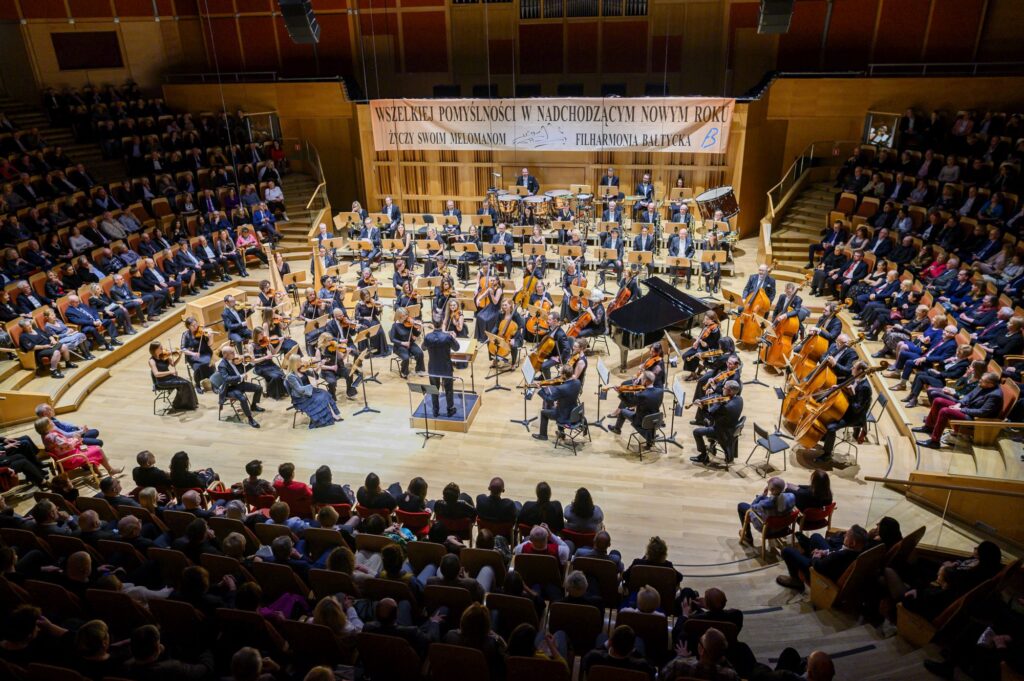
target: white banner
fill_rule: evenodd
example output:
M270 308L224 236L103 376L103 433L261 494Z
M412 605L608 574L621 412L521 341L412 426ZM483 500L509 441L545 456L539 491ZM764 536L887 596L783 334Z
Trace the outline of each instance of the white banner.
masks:
M664 98L400 99L370 100L370 107L376 151L413 150L504 150L527 149L558 151L593 151L613 149L647 151L703 153L725 153L735 100L725 98L671 97Z

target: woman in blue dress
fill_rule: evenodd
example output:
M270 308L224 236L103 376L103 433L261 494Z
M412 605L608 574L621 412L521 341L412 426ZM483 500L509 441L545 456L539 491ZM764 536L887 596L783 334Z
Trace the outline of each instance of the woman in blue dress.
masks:
M294 354L288 361L289 372L285 380L285 385L295 408L309 417L309 428L315 428L329 426L335 422L343 420L335 401L327 391L310 385L306 372L310 370L303 367L304 359Z

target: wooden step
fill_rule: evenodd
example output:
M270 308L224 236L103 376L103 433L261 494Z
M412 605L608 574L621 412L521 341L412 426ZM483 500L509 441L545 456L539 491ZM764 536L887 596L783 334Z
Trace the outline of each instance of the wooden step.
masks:
M78 410L85 399L90 394L111 376L110 371L102 366L90 372L80 380L73 384L65 387L52 397L56 413L62 414Z

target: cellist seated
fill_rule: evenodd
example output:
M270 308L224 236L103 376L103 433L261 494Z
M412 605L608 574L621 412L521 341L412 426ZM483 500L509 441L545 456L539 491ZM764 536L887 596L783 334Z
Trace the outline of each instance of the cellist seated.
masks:
M848 427L854 428L854 434L859 442L863 442L866 432L866 418L872 402L872 390L867 375L867 364L862 360L857 360L853 365L851 371L853 382L842 389L846 394L848 399L848 406L842 418L827 425L822 442L823 446L823 454L814 460L818 463L831 462L837 432Z
M603 304L603 296L599 291L594 291L590 297L590 311L589 322L581 329L577 335L578 338L596 337L604 334L606 329L606 321L605 308Z

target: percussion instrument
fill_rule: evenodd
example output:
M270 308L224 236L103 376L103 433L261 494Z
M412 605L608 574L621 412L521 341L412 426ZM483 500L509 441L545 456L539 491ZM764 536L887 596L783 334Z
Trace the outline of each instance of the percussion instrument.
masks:
M534 218L547 218L551 216L552 198L544 195L538 195L536 196L528 196L523 199L523 203L524 209L529 211Z
M579 212L585 212L589 213L593 211L594 194L582 193L575 196Z
M518 220L521 211L522 197L514 194L502 193L497 195L497 204L498 212L504 222L512 222Z
M732 186L722 186L703 192L694 199L702 215L707 219L711 219L717 210L722 210L725 220L739 214L739 206Z
M550 197L553 203L553 208L556 213L564 208L572 209L572 204L575 197L570 191L562 189L551 190L544 193L545 196Z

